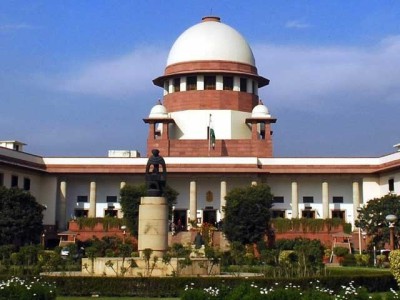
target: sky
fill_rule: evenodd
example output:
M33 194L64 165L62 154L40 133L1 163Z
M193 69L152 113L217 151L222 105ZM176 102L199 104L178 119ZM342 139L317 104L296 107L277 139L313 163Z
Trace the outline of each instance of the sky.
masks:
M151 80L163 74L170 47L181 33L208 15L218 15L222 22L234 28L244 36L253 50L259 75L270 79L270 85L259 90L259 95L277 122L273 127L274 157L375 157L394 152L393 145L400 143L400 1L361 1L297 1L171 0L166 1L144 0L129 1L97 0L48 0L22 1L0 0L0 140L17 140L27 144L24 151L42 156L107 156L108 150L137 150L145 157L148 128L143 121L162 94L162 89L153 85Z

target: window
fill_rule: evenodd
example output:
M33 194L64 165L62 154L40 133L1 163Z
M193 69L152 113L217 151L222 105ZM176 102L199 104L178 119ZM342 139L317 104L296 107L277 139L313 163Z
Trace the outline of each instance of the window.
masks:
M180 78L174 78L173 80L174 92L179 92L180 90Z
M233 90L233 77L229 77L225 76L223 78L223 90Z
M284 203L284 197L282 196L274 196L273 199L273 203Z
M341 210L332 210L332 218L335 218L343 220L345 219L345 211Z
M11 187L13 188L17 188L18 186L18 176L16 175L12 175L11 178Z
M388 180L389 192L394 192L394 180L393 178Z
M75 209L74 215L76 215L74 216L78 218L81 217L88 217L88 210L79 209Z
M272 210L271 213L272 213L271 217L274 218L285 218L285 210Z
M107 196L106 198L106 202L113 202L111 203L119 202L117 200L117 196Z
M247 92L247 79L245 78L240 78L240 91L243 92Z
M343 197L341 196L333 196L332 199L332 203L343 203Z
M302 216L303 218L307 218L314 219L315 217L315 211L309 210L303 210L302 212Z
M30 178L24 178L23 187L23 188L25 191L29 191L31 186L31 182Z
M216 88L216 77L214 76L204 76L204 89L207 90L215 90Z
M88 196L77 196L77 202L88 202Z
M303 203L314 203L314 201L313 196L304 196L303 199Z
M117 212L119 211L112 209L106 209L105 212L105 216L108 217L117 217Z
M197 77L195 76L188 76L186 80L186 84L187 86L186 90L196 90L197 88Z
M4 186L4 174L2 173L0 173L0 186Z

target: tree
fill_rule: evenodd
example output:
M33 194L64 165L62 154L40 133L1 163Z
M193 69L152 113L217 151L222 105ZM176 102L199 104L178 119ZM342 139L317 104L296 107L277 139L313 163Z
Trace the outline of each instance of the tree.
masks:
M34 243L39 243L42 231L43 231L43 223L42 225L44 207L38 203L34 197L29 193L20 189L14 188L8 189L4 187L0 187L0 245L12 244L18 246Z
M225 217L223 221L223 231L227 238L231 242L239 242L243 245L252 244L262 240L268 228L268 223L270 219L270 209L272 206L273 195L271 194L269 186L265 185L259 185L243 188L236 188L230 191L226 197L226 206L224 207Z
M367 202L367 205L359 209L359 218L356 220L355 225L366 231L369 236L372 237L372 243L379 248L384 248L385 243L389 243L390 236L389 233L389 225L385 218L388 215L392 214L400 217L400 196L393 194L389 194L379 198L375 198ZM400 223L398 220L394 225L395 246L399 244L398 234L400 230Z
M139 208L141 196L142 197L146 196L147 190L145 185L134 186L130 185L126 185L120 192L121 200L120 200L122 211L124 215L124 219L126 220L126 224L129 230L134 236L138 236L138 228ZM166 199L168 204L169 210L169 216L173 215L172 214L172 207L176 202L177 197L179 193L167 185L164 189L163 195Z

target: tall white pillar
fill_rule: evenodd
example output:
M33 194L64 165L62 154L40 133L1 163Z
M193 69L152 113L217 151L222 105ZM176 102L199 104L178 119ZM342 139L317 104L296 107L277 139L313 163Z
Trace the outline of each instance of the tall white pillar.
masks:
M249 79L247 79L247 92L249 93L253 93L253 80Z
M216 90L223 90L223 76L221 75L217 75L216 78Z
M168 92L171 93L173 93L174 92L174 88L173 79L170 79L169 82Z
M180 87L180 91L186 91L187 89L187 82L186 77L181 77Z
M328 184L327 182L323 182L322 185L322 218L325 219L329 218L329 191Z
M89 200L90 204L88 217L94 217L92 218L96 217L96 182L92 181L91 183L90 181L90 189Z
M233 91L240 91L240 77L238 76L234 76L233 81Z
M292 191L292 200L291 198L292 206L292 218L297 218L299 217L298 196L298 187L297 182L293 181L291 185Z
M353 223L357 218L358 220L358 214L357 210L360 206L360 197L359 182L355 181L354 181L352 185L353 185Z
M190 184L190 208L190 220L192 221L196 221L197 223L197 190L196 181L191 181Z
M66 181L61 181L60 184L60 197L59 216L59 220L58 224L60 229L66 229L66 205L67 189L67 185Z
M220 205L221 219L223 219L225 215L224 210L224 208L226 204L226 199L225 199L227 192L227 185L226 181L221 181L220 186Z

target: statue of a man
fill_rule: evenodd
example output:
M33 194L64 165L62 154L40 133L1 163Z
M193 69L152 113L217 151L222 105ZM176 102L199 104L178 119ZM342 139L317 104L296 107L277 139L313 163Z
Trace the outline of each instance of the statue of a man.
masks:
M165 162L162 156L159 155L159 149L152 149L152 155L149 159L146 166L146 180L147 192L148 196L162 196L164 188L166 184L166 174L167 176L166 166ZM160 173L160 165L162 168L162 173Z

